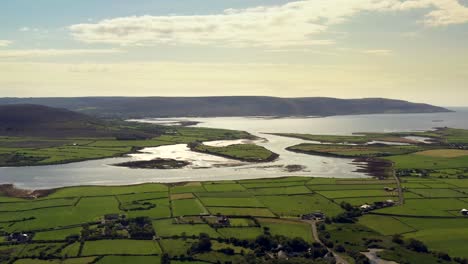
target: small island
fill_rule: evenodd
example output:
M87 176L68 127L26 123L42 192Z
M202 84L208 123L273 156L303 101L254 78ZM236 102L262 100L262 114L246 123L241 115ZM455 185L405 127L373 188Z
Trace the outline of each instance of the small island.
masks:
M246 162L270 162L276 160L279 156L278 154L271 151L261 146L253 144L235 144L227 146L219 147L209 146L199 142L193 142L188 144L188 146L192 151L214 155Z
M136 161L126 162L114 164L114 166L126 167L131 168L153 169L178 169L190 165L190 162L172 159L168 159L156 158L157 159L148 160Z

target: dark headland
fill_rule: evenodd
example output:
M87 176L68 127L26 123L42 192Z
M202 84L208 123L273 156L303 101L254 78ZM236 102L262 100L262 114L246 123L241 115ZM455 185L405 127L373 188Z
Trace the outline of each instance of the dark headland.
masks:
M195 117L262 116L323 116L392 113L421 113L450 112L446 108L420 103L415 103L406 101L380 98L348 99L343 99L320 97L288 98L257 96L218 96L216 97L86 97L64 98L0 98L0 105L11 104L34 104L62 108L94 116L110 118L174 117Z

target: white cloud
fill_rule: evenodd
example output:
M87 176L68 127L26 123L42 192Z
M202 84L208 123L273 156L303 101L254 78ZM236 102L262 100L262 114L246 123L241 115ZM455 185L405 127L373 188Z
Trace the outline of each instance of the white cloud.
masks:
M333 40L321 38L320 33L326 32L330 25L341 23L360 12L369 11L377 12L392 11L404 11L418 9L429 9L424 19L425 24L431 26L438 26L468 22L468 9L456 0L328 0L302 0L276 6L262 6L244 9L228 9L221 13L212 15L203 15L133 16L108 19L93 23L76 24L69 27L71 33L77 40L88 43L102 43L124 45L187 44L209 44L233 46L257 46L274 48L289 47L305 47L313 45L327 45L334 44Z
M6 59L25 58L48 57L64 56L73 55L101 54L105 54L116 53L122 52L122 50L114 49L27 49L23 50L19 49L15 50L16 49L10 49L8 50L0 50L0 59Z
M462 24L468 22L468 9L466 6L462 5L456 0L440 0L438 1L434 1L433 5L438 9L432 11L426 15L424 23L431 26L444 26L452 24Z
M380 56L388 56L392 55L392 51L387 49L372 49L370 50L364 50L363 53L368 54Z
M0 47L7 47L13 43L12 41L6 40L0 40Z

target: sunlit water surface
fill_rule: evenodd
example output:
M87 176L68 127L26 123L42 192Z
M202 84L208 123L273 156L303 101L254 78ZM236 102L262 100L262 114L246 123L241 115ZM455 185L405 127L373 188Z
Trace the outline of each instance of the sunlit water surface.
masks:
M301 154L285 151L286 147L304 142L303 140L263 134L283 132L344 135L359 132L384 132L425 130L444 126L462 128L468 128L468 109L459 107L455 113L416 114L394 114L372 115L342 116L319 118L280 118L276 119L255 117L185 118L172 118L168 121L159 119L146 119L141 121L158 123L184 120L199 121L198 127L222 128L238 130L244 130L264 139L254 142L280 154L280 158L274 162L258 164L245 163L205 154L192 152L183 144L142 149L142 153L131 154L127 157L103 159L59 165L9 168L0 168L0 183L12 183L19 187L37 189L81 185L119 185L149 182L167 182L269 178L296 175L315 177L337 177L346 178L367 176L356 171L358 165L347 159L342 159ZM133 169L111 166L116 163L137 160L148 160L156 157L180 159L191 161L191 165L182 169L165 170ZM221 146L236 143L249 143L245 141L214 141L206 144ZM304 170L296 172L289 172L284 169L285 165L304 165ZM413 140L426 140L415 138Z

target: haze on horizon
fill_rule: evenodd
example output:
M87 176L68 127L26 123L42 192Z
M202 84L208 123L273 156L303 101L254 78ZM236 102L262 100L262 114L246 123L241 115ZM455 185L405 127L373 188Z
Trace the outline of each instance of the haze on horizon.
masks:
M319 96L344 98L385 97L446 106L466 106L468 95L468 0L304 0L298 1L276 0L210 0L152 1L147 0L53 1L16 0L0 2L0 93L2 97L109 96L198 96L225 95L260 95L284 97L312 97Z

